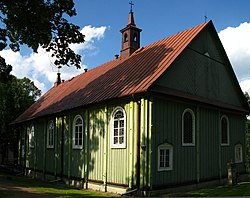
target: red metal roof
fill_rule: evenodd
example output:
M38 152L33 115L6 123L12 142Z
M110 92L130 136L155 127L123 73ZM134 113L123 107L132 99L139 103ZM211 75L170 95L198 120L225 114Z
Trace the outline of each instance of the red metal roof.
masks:
M149 90L151 86L158 78L171 64L179 55L191 41L195 38L197 34L209 24L213 22L207 22L164 39L147 46L139 49L129 57L123 59L119 58L106 63L100 66L79 75L51 89L15 120L15 123L23 122L35 118L61 112L74 108L115 98L126 96L133 94L145 92Z

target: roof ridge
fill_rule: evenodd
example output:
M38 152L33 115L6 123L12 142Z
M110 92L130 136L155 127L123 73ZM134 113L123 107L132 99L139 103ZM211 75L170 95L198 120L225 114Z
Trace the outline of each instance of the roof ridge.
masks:
M155 45L154 44L159 42L162 41L166 40L172 37L174 37L178 35L184 33L182 32L186 32L199 27L203 27L204 25L204 27L210 23L212 22L210 21L206 22L205 22L195 26L189 28L176 33L163 38L152 43L145 46L140 47L143 48L145 48L151 45ZM140 49L139 47L138 51Z
M115 98L127 96L132 94L144 92L149 90L153 84L159 77L171 64L195 37L209 22L204 23L174 34L141 48L140 50L128 57L115 59L111 60L91 69L86 72L76 75L73 79L65 81L56 87L53 87L47 92L20 116L16 119L16 123L47 115L53 114L90 104Z

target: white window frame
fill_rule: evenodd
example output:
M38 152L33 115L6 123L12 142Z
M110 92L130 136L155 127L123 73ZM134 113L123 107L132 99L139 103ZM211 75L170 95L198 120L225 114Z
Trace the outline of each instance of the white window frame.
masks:
M169 144L165 143L158 146L158 171L169 171L173 170L173 146ZM167 167L163 167L159 166L161 165L161 159L160 152L161 150L165 150L163 151L169 150L169 166Z
M195 146L195 132L196 128L195 123L195 115L193 111L190 109L188 108L184 110L182 116L182 146ZM186 113L189 112L191 114L192 118L192 143L185 143L184 140L184 117L185 113Z
M236 144L235 146L235 150L234 148L235 152L235 163L242 163L243 161L243 155L242 151L243 153L242 144L238 143L240 144ZM236 153L239 152L241 153Z
M223 115L220 120L220 129L221 139L220 137L221 146L229 146L230 144L230 138L229 135L230 137L229 129L230 131L229 127L230 125L229 124L229 120L227 116L225 115ZM227 143L222 143L222 119L225 118L227 122Z
M84 136L84 124L83 119L81 115L76 115L73 121L73 131L72 138L73 142L72 145L73 149L81 149L83 148ZM76 145L75 143L76 133L75 129L76 127L76 121L79 119L81 119L82 125L81 124L82 128L82 143L81 145L79 144ZM79 124L78 128L80 126Z
M111 115L110 124L110 147L113 148L126 148L126 141L127 137L126 130L126 114L125 110L121 107L116 107L113 111ZM114 120L115 122L114 116L118 111L122 111L124 116L123 120L124 122L124 128L123 126L124 132L124 141L121 145L119 142L119 134L118 137L118 142L116 145L114 142Z
M47 129L47 148L54 148L54 144L55 130L55 125L53 120L51 120L48 122ZM51 139L49 138L52 138L52 144L49 143L51 143ZM51 125L53 125L53 128L51 128Z
M29 148L34 148L35 146L35 138L34 140L35 137L34 132L35 134L34 129L34 124L31 124L29 128L28 129L28 134L29 144Z

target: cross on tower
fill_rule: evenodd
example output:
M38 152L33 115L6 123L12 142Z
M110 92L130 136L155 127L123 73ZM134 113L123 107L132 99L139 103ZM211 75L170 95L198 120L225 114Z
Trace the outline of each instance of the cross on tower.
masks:
M130 6L130 10L132 13L132 9L133 5L134 5L132 1L129 2Z

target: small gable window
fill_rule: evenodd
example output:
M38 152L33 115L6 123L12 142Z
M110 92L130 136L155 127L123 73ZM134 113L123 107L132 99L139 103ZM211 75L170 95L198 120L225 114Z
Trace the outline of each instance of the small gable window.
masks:
M194 146L195 144L195 116L192 110L191 109L187 109L183 112L182 119L182 145L185 146Z
M163 144L158 146L158 171L166 171L173 170L173 146L169 144Z
M110 133L111 141L111 148L126 148L126 115L124 110L122 107L118 107L113 111L111 119L111 129Z
M242 148L242 144L236 144L235 147L235 163L241 163L243 160Z
M126 32L124 35L124 42L127 42L128 40L128 34Z
M48 122L47 131L47 148L54 148L54 124L53 120L51 120Z
M223 115L221 118L221 145L229 145L229 121L227 116Z
M31 148L34 148L35 146L35 142L34 137L35 139L34 134L34 125L32 124L28 129L29 144L30 149Z
M79 115L78 115L74 118L73 125L73 148L80 149L84 148L83 147L83 120L81 116Z

